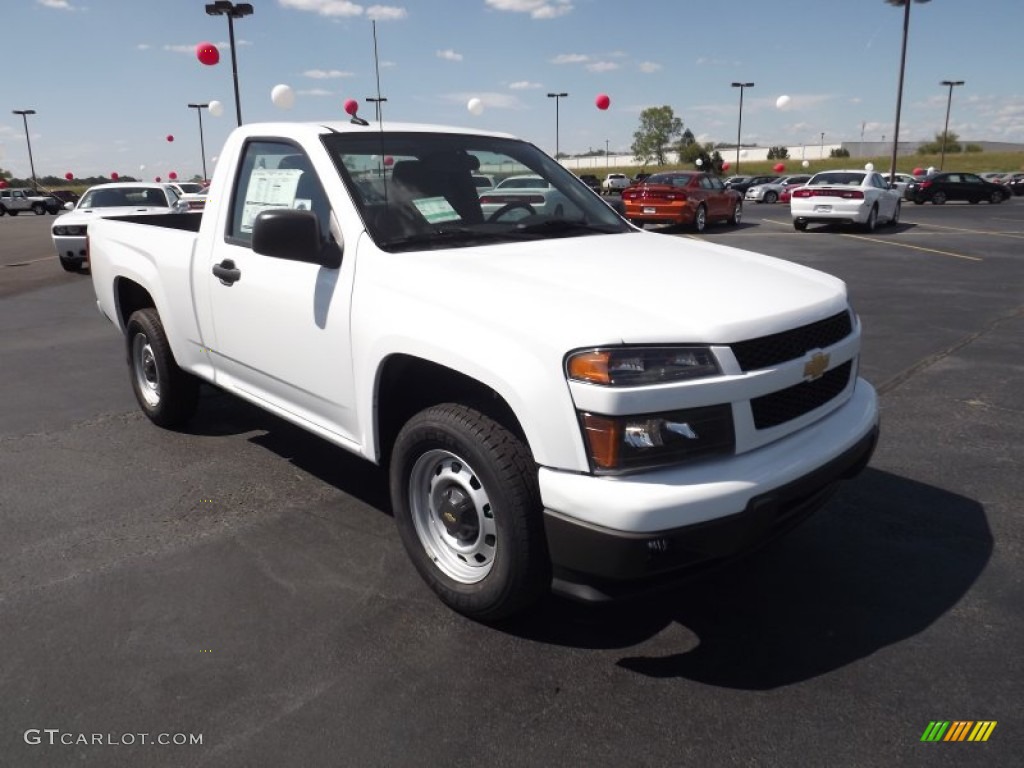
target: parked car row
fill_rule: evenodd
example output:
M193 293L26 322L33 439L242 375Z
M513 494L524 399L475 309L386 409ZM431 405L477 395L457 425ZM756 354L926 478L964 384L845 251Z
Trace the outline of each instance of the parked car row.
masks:
M940 172L912 181L907 185L904 195L906 199L917 204L928 202L938 205L955 200L966 201L974 205L984 200L995 205L1010 198L1013 193L1007 185L988 181L977 174L960 172Z

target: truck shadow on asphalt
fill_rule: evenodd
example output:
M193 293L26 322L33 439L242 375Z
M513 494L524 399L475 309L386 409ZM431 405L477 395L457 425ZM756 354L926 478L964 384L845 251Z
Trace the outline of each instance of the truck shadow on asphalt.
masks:
M616 662L619 667L652 678L683 678L721 687L749 690L773 689L825 674L922 632L952 609L982 573L992 553L993 541L983 508L974 500L869 467L857 480L847 482L830 503L795 531L744 562L694 579L676 591L618 606L594 609L553 599L536 614L505 628L514 634L542 643L576 647L630 650ZM698 640L675 652L672 639L659 641L656 637L676 622Z

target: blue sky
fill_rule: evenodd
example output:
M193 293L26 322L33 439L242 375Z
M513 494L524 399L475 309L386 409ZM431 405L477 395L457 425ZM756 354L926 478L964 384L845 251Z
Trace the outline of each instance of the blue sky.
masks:
M255 14L235 22L244 121L345 119L343 101L355 97L373 117L365 98L375 93L371 19L377 19L382 88L387 119L472 126L515 133L555 153L555 103L548 91L569 92L560 103L560 148L571 153L601 148L628 151L641 109L667 104L701 140L735 141L739 91L729 86L735 80L756 82L744 97L743 139L763 145L810 143L860 140L892 139L903 11L880 0L739 0L720 4L677 0L385 0L380 5L351 0L254 0ZM184 179L200 171L199 127L189 102L222 101L223 117L203 116L207 155L210 165L235 121L226 18L207 16L200 0L0 0L6 72L0 92L0 167L27 177L28 160L23 123L12 109L36 109L28 124L37 174L166 176L173 169ZM1019 47L1024 28L1024 0L987 0L971 3L936 0L913 5L900 138L928 139L943 128L948 90L938 84L945 79L967 81L954 91L950 127L966 139L1024 142L1024 90ZM205 40L219 46L222 63L208 68L197 61L194 47ZM269 95L276 84L290 85L297 97L290 111L275 107ZM484 113L471 115L465 106L471 97L483 99ZM600 92L611 96L611 108L600 112L593 102ZM788 109L776 108L779 95L791 96Z

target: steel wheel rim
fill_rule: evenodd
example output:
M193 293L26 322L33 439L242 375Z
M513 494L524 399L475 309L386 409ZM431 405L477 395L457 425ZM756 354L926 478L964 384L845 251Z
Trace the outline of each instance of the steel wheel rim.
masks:
M737 204L734 213L734 222L737 224L741 222L742 216L742 212L743 208L741 204Z
M409 478L409 505L413 524L421 545L436 567L448 577L462 584L475 584L484 579L492 569L497 548L497 532L491 500L478 475L468 462L447 450L433 449L419 456L413 466ZM459 533L452 532L453 521L443 516L452 513L455 507L461 508L459 519L463 524Z
M696 216L696 229L699 231L703 231L705 227L706 221L706 215L703 207L698 208Z
M133 337L132 348L133 369L137 390L149 407L157 407L160 402L160 386L159 371L151 345L147 337L143 333L138 333Z

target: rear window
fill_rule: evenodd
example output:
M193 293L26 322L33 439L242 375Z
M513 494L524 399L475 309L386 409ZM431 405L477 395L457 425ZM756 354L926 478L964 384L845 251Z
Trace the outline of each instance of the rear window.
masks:
M688 185L693 177L693 174L663 173L650 175L645 181L649 184L663 184L680 187L684 187Z
M865 178L865 173L843 172L826 172L815 175L809 182L809 186L830 185L838 185L861 186Z

